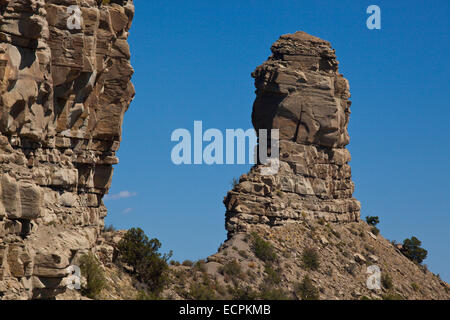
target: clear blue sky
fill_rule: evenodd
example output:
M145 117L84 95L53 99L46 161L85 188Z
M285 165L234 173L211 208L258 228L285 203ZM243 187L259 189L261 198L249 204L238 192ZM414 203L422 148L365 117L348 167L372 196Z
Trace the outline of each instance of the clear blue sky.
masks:
M141 227L151 237L157 237L163 244L163 251L174 250L174 258L178 260L203 258L215 252L225 238L223 197L230 188L230 180L248 171L249 165L177 166L171 163L170 152L175 143L170 141L172 130L179 128L193 129L193 120L202 120L204 128L251 128L251 113L254 96L254 85L250 73L270 55L270 46L282 34L302 30L331 42L337 53L341 72L349 80L352 94L352 113L349 127L353 177L356 184L355 197L362 202L362 216L379 215L382 236L399 241L414 235L423 241L423 246L430 251L426 262L431 270L450 282L450 146L449 71L450 1L259 1L157 1L135 0L136 13L129 39L135 71L133 82L136 88L136 97L124 119L122 144L119 152L120 164L116 166L111 191L112 198L105 201L110 213L105 222L120 228ZM367 30L366 25L366 9L371 3L381 7L381 30Z

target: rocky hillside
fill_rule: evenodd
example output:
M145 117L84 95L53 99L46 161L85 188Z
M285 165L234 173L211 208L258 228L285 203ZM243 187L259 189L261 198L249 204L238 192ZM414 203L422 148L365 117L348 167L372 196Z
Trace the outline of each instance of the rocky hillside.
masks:
M102 229L107 211L101 199L109 190L114 164L119 163L115 154L119 147L123 117L134 95L134 89L130 81L133 71L129 61L130 55L127 38L134 12L133 1L109 1L81 0L0 0L0 299L52 298L67 291L64 280L69 274L68 265L75 264L80 254L93 248Z
M159 299L185 299L189 300L230 299L244 300L261 299L303 300L307 299L336 300L362 300L366 299L385 300L446 300L450 299L450 286L436 275L429 271L426 267L410 260L401 252L401 247L372 232L373 228L363 221L342 223L330 223L320 219L301 219L296 222L278 226L253 225L245 232L236 233L221 246L217 253L199 261L171 262L168 272L168 283L164 291L159 295ZM95 299L151 299L156 297L142 293L152 289L140 282L131 267L121 262L117 245L124 235L125 231L105 232L94 251L99 259L105 279L105 285ZM367 280L372 274L370 267L375 265L380 268L380 288L368 289ZM81 299L79 292L68 291L59 299L70 298Z
M405 257L393 244L379 235L372 234L371 229L365 222L327 223L322 220L305 220L299 222L273 227L262 225L251 226L248 233L238 233L223 244L217 253L191 267L187 266L172 266L172 285L165 293L167 298L184 299L208 298L223 299L322 299L336 300L349 299L450 299L450 286L428 270ZM368 267L376 264L381 270L381 289L370 290L366 284L369 275ZM255 245L260 242L268 244L269 259L266 252Z

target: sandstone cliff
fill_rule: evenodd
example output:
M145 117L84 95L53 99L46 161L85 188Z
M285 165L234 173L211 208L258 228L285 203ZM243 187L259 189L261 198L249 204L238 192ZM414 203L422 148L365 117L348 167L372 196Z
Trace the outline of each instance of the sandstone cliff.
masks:
M54 297L65 290L64 279L68 274L67 267L73 263L81 253L93 248L102 229L106 210L101 198L109 189L113 170L112 165L119 163L115 154L119 147L123 117L134 95L134 89L130 81L133 71L129 61L130 55L127 38L134 12L133 1L111 1L104 5L97 0L0 0L0 253L0 298L11 299Z

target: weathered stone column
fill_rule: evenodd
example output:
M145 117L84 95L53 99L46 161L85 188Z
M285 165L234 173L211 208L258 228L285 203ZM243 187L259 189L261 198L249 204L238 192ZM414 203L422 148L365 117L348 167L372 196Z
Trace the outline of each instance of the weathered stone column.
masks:
M249 224L262 224L275 225L302 219L322 218L328 221L354 221L360 218L360 203L352 197L354 185L351 180L350 153L345 147L349 142L348 126L350 111L350 95L348 82L338 71L338 63L334 51L328 42L302 32L281 36L272 46L272 55L251 74L255 78L256 98L253 106L252 121L255 129L279 129L280 165L278 173L274 175L262 175L260 170L263 165L255 165L248 174L241 176L239 183L227 196L224 201L226 208L226 226L230 237L234 232L245 231Z

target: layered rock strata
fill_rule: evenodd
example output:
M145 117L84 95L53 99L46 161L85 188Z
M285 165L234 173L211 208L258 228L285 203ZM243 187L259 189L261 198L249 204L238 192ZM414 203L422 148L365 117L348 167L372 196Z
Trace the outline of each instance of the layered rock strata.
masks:
M338 62L330 43L302 32L282 36L272 45L272 55L251 74L255 79L256 95L252 115L252 121L255 129L279 130L279 151L280 157L278 173L264 176L261 172L262 164L254 166L249 173L241 176L238 184L227 195L224 201L226 208L226 227L230 236L237 232L246 231L251 224L277 225L302 219L322 218L328 221L358 221L360 214L360 203L352 197L354 185L351 179L350 154L346 147L349 142L349 135L347 129L350 113L350 95L348 82L338 71Z
M130 80L133 72L127 38L134 12L133 1L113 1L77 0L0 0L0 271L0 299L52 298L66 290L65 280L68 275L68 267L78 255L94 246L107 212L101 199L110 186L113 167L119 161L115 154L119 147L123 117L135 93Z

